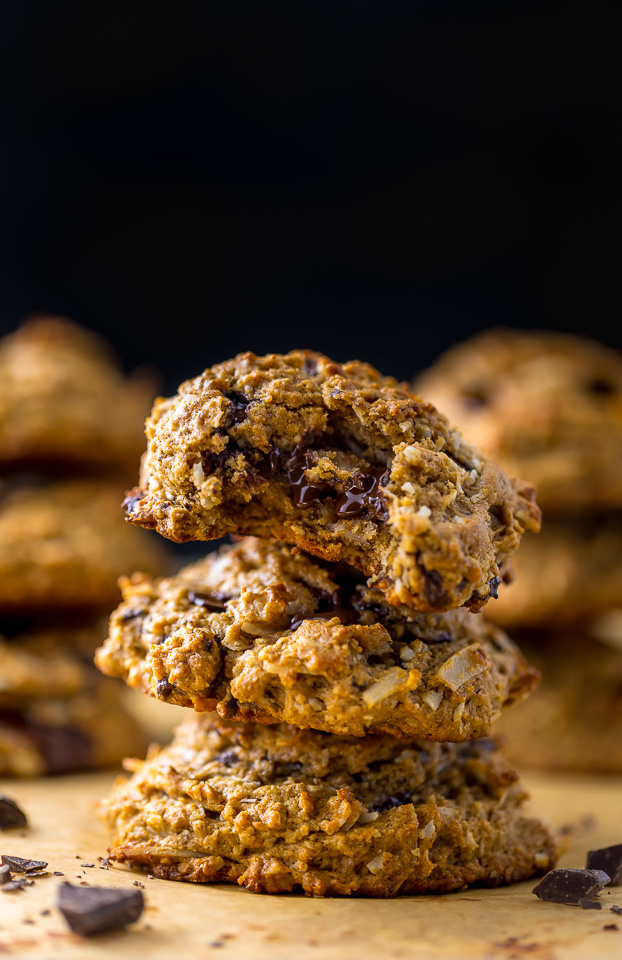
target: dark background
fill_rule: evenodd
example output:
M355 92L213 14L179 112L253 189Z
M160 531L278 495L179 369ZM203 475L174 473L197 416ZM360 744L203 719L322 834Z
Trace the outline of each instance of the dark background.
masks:
M478 2L235 3L163 2L5 2L0 5L1 58L0 333L13 329L24 314L43 310L65 314L108 335L128 368L145 361L161 369L165 393L206 366L247 348L260 353L309 345L340 359L367 358L385 372L406 378L450 344L490 325L555 328L588 333L621 347L619 280L620 232L616 203L621 158L613 146L620 120L619 19L614 5Z

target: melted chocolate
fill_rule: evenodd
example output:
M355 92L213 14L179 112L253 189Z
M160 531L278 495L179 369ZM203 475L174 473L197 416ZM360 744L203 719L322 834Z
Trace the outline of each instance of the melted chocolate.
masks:
M366 510L371 514L386 518L387 514L384 498L381 491L382 481L387 475L386 471L377 470L364 473L358 473L338 499L336 505L338 516L350 518L358 516Z
M306 476L306 469L312 466L307 452L295 452L288 462L287 473L293 496L296 506L307 507L320 502L323 496L331 492L331 484L324 482L313 482L308 480Z
M220 612L225 610L225 604L220 597L201 592L188 591L188 600L198 606L203 607L212 612Z
M246 412L250 402L244 395L236 391L228 391L223 394L232 406L228 416L228 423L230 426L240 424L246 417Z
M158 697L164 699L168 698L173 691L175 687L166 679L164 678L156 682L156 693Z

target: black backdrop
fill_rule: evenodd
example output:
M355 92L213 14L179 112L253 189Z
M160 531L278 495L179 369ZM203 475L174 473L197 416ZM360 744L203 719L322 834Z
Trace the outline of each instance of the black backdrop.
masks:
M311 345L341 359L370 359L384 372L407 378L449 344L493 324L589 332L612 345L621 346L619 282L620 234L614 199L621 161L613 146L619 119L619 23L614 4L463 2L238 2L5 0L0 6L1 82L0 333L14 328L23 314L43 310L65 314L108 335L128 368L144 361L162 370L162 390L173 391L180 380L243 349L263 352Z

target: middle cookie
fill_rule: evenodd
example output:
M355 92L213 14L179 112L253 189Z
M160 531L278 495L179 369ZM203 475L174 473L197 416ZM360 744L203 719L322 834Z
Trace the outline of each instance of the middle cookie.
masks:
M100 669L159 699L205 712L216 709L224 718L269 723L285 722L337 734L359 736L382 732L395 736L442 741L462 741L488 736L504 705L522 700L537 683L539 672L528 666L512 640L481 616L462 609L432 615L390 605L379 590L367 587L350 568L328 567L288 548L249 537L186 568L173 577L154 579L140 573L122 582L124 601L111 617L109 637L95 658Z

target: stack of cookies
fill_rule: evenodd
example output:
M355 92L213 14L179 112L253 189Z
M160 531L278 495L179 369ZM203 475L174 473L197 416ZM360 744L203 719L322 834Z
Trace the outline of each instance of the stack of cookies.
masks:
M237 882L254 891L382 896L419 891L449 891L474 883L496 886L548 870L555 859L555 843L544 825L523 813L525 794L517 776L487 737L503 708L528 694L538 677L510 639L478 612L496 592L501 571L525 529L538 530L539 514L531 486L511 479L464 440L430 404L362 362L339 364L308 350L282 356L243 354L182 385L175 397L157 401L147 425L148 445L139 486L126 497L127 519L179 541L235 536L235 541L167 579L137 574L123 582L124 601L111 618L109 638L96 656L100 669L161 700L193 709L168 746L128 765L134 775L120 780L99 809L113 836L111 858L147 868L154 875L175 880Z
M464 432L465 436L509 470L535 483L544 515L543 531L536 537L528 534L515 563L516 580L485 613L499 625L510 628L542 672L544 678L533 700L512 717L512 724L501 724L510 755L517 763L589 772L622 773L622 406L622 358L619 353L585 337L549 332L529 332L502 329L489 331L453 348L416 381L416 388L425 392Z
M142 421L153 397L149 383L125 379L101 339L62 318L34 318L0 342L0 774L20 776L67 772L116 763L127 753L142 750L145 735L123 704L123 688L101 677L92 665L93 653L105 634L107 615L119 598L117 578L130 562L155 572L164 572L164 552L156 539L120 523L119 496L139 457L142 444Z

